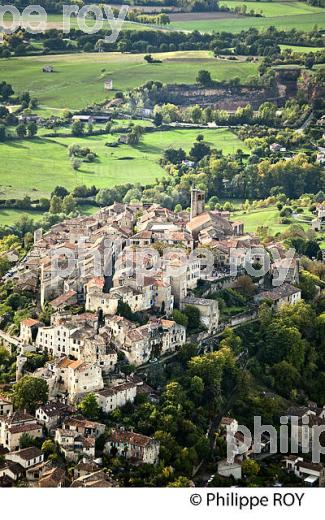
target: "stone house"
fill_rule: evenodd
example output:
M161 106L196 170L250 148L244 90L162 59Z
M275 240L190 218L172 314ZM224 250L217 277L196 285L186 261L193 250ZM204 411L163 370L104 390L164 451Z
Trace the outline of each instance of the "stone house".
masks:
M325 430L325 419L322 414L318 415L312 412L307 412L299 417L291 417L291 435L296 439L299 446L308 447L312 448L315 435L315 441L319 437L322 445L325 438L324 432L317 432L318 428Z
M84 394L87 393L102 389L104 386L101 368L97 363L94 364L86 363L80 360L74 361L67 358L64 358L57 363L57 368L60 373L58 384L61 386L61 391L65 391L67 393L69 401L73 402Z
M132 382L125 382L114 386L105 388L95 394L97 399L98 404L103 411L103 412L108 413L112 412L114 410L123 406L128 402L133 403L137 394L137 384Z
M0 418L0 444L1 444L10 451L14 451L19 449L20 439L22 435L27 434L33 438L39 438L43 436L43 430L41 425L36 422L34 417L26 413L14 412L13 414L6 416Z
M312 227L313 232L314 231L318 231L320 232L325 230L325 206L321 206L318 208L316 220L315 218L311 223Z
M268 291L263 291L258 294L253 298L258 303L259 303L265 300L268 300L272 302L272 306L277 310L279 310L283 304L294 304L301 300L301 290L298 288L288 283L285 283L279 287L275 287Z
M325 487L325 469L322 463L314 463L306 461L301 457L297 455L290 455L284 458L284 464L287 471L293 473L298 477L303 480L304 484L308 486L316 486Z
M152 319L145 325L136 328L132 328L125 334L124 343L117 346L125 355L129 362L137 366L142 364L148 362L151 357L158 357L168 352L174 352L186 342L186 329L172 320Z
M32 344L35 340L37 336L38 328L44 325L38 320L33 319L31 318L27 318L29 319L22 320L20 323L20 340L25 344Z
M0 417L3 416L7 416L13 413L13 405L11 399L7 397L6 396L0 395Z
M43 488L60 488L65 486L66 480L66 475L65 470L59 467L53 466L47 462L43 467L40 477L38 480L38 487Z
M44 454L39 448L35 447L30 447L16 451L11 452L5 455L6 460L10 460L11 461L21 465L24 470L26 471L33 467L41 465L44 461Z
M74 431L83 435L89 435L93 436L97 438L105 432L105 425L101 423L95 421L91 421L83 418L72 417L64 421L63 429Z
M183 309L187 306L193 306L199 310L202 324L206 327L209 333L215 332L218 328L220 314L217 300L206 299L204 298L199 298L192 296L187 296L181 303L181 309Z
M95 457L95 445L96 439L92 436L84 436L75 431L66 429L58 428L55 432L55 441L58 445L61 453L63 454L67 461L77 461L80 456L92 459Z
M46 404L42 405L37 408L35 412L35 416L38 422L44 426L48 431L56 427L60 424L69 416L77 412L75 409L59 401L51 401Z
M55 442L57 442L61 451L67 460L77 461L80 456L86 457L88 459L93 459L95 456L95 446L96 440L105 430L105 425L100 423L84 419L70 418L63 423L62 428L58 428L55 432Z
M117 430L112 430L105 447L105 451L109 453L115 453L119 456L124 457L132 462L138 463L155 464L159 461L159 451L160 447L159 443L152 438L138 433L119 429Z

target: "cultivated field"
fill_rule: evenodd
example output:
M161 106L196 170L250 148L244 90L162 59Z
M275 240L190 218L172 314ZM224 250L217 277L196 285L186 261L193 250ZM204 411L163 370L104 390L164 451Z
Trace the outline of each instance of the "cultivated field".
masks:
M295 29L301 31L312 31L316 24L321 29L325 29L325 12L309 15L283 16L265 18L249 17L240 17L240 19L224 20L195 20L188 22L176 22L169 25L169 29L192 31L197 30L201 32L220 32L224 31L228 32L237 33L251 28L255 28L260 31L265 31L268 27L273 26L280 30L290 30Z
M147 184L164 175L164 171L158 162L163 150L170 146L183 148L188 151L199 133L203 134L206 141L212 146L223 149L225 153L235 152L239 148L246 150L245 146L231 131L221 129L201 130L185 129L162 131L144 134L138 146L121 145L115 148L105 146L105 143L116 141L117 136L105 135L81 138L36 138L32 140L23 140L9 141L0 145L1 178L0 193L1 198L21 197L27 193L34 199L44 196L48 196L56 185L62 185L71 190L78 185L85 184L89 186L94 185L101 188L127 183L136 183ZM73 143L77 143L83 146L87 146L98 155L97 161L93 163L83 163L78 173L72 169L68 153L68 146Z
M202 18L201 13L181 14L174 13L171 17L172 22L168 27L175 30L197 30L202 32L223 31L236 33L251 28L255 28L262 31L273 25L278 29L287 30L295 29L307 31L311 31L316 24L320 28L325 28L325 8L314 7L302 2L293 1L263 2L243 2L236 0L224 0L220 5L225 5L231 8L238 6L246 5L248 13L251 9L264 17L240 16L230 13L208 13Z
M249 16L245 17L231 12L211 12L181 13L175 12L169 13L171 24L158 28L162 30L198 30L203 32L220 31L238 32L254 27L260 30L264 30L272 25L280 29L291 29L312 30L315 23L320 27L325 27L325 10L319 7L315 7L303 2L295 1L261 1L221 0L220 4L232 8L245 5L247 6L247 13L251 10L263 15L263 18ZM60 14L49 14L46 19L47 25L47 29L55 28L62 29L63 25L63 16ZM122 30L131 29L146 30L150 30L158 26L125 21L122 26ZM75 18L71 16L70 25L72 28L77 27L77 22ZM159 13L159 7L148 7L148 9L140 7L141 10L153 10ZM85 22L89 27L93 26L95 20L89 19ZM104 22L103 29L110 29L108 22ZM5 26L10 20L8 14L5 18Z
M78 109L96 102L100 102L114 95L114 91L104 91L104 79L109 78L113 79L114 90L127 90L141 85L150 80L157 80L167 83L195 83L198 71L202 69L209 70L213 79L218 80L223 80L239 76L244 82L249 76L257 75L258 63L236 62L225 60L217 60L210 51L181 51L154 55L163 63L151 64L145 63L143 54L102 53L94 54L90 53L16 58L0 61L0 77L5 77L6 81L12 84L15 91L19 92L28 90L34 96L46 107ZM54 66L55 73L42 73L42 67L48 63Z

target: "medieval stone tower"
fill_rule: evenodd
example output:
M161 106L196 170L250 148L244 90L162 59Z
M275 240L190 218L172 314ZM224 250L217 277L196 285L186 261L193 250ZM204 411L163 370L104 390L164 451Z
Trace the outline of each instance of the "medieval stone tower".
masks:
M194 188L192 188L191 191L191 213L190 218L192 219L197 216L204 212L205 198L205 192Z
M25 364L27 361L27 357L21 354L20 353L17 357L16 364L16 382L18 382L23 376L23 368Z
M37 244L38 241L42 239L43 234L43 230L44 229L40 228L34 231L34 245Z

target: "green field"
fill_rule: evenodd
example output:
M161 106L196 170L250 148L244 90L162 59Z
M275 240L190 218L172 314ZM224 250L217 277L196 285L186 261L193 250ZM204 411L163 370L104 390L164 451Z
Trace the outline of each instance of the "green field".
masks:
M325 51L325 48L323 47L306 47L302 46L284 45L280 45L281 50L290 49L291 49L293 53L309 53L314 52Z
M234 218L243 221L245 231L250 232L256 232L257 226L268 226L271 235L278 233L282 233L288 226L288 224L280 224L279 211L273 205L271 207L253 210L249 212L239 211L232 214ZM308 224L300 223L305 229L309 228Z
M0 144L0 161L1 165L0 184L0 198L19 198L27 193L34 199L44 196L48 196L56 185L62 185L71 190L76 186L83 184L90 186L95 185L99 188L109 187L119 184L139 182L146 185L165 174L158 162L163 150L170 146L183 148L188 151L199 134L203 134L206 141L212 146L223 149L225 153L231 153L240 148L246 150L245 145L229 130L217 129L201 130L185 129L167 131L161 131L144 134L138 146L121 145L116 148L106 147L104 143L116 141L117 136L105 135L82 138L36 138L32 140L21 140L9 141L4 144ZM77 143L83 146L87 146L98 155L97 161L93 163L82 163L80 171L76 172L72 169L68 153L68 146L73 143Z
M300 1L287 1L269 2L261 1L263 2L249 1L227 0L220 0L220 6L224 5L230 8L234 8L237 6L241 6L245 5L247 8L247 12L252 10L256 13L261 14L265 17L275 17L284 16L301 15L318 13L323 11L322 8L309 5Z
M236 62L216 59L210 51L182 51L154 55L164 62L157 64L147 64L143 58L143 54L100 53L96 54L86 53L36 57L13 58L0 61L0 77L12 84L15 91L19 92L28 90L34 96L46 107L77 109L103 100L114 95L114 91L108 92L104 90L104 79L112 78L114 90L127 90L141 85L150 80L157 80L167 83L195 83L198 71L202 69L209 70L214 80L223 80L238 76L243 80L252 75L257 75L258 63ZM46 64L53 64L55 73L42 73L42 67Z
M49 13L46 18L42 16L35 15L35 22L38 23L42 21L46 23L46 30L54 29L58 29L58 30L63 28L63 23L65 20L62 14L57 14ZM151 26L149 24L139 24L136 22L125 21L122 26L122 30L131 30L136 28L141 25L141 30L151 30ZM12 20L12 16L7 13L4 16L4 27L11 25ZM70 17L70 28L78 28L77 21L75 17ZM95 20L89 17L86 21L87 26L91 28L95 25ZM105 20L103 23L103 29L110 29L111 25ZM39 42L35 42L33 46L40 47L44 46ZM23 21L22 23L22 27L26 27ZM117 4L115 8L120 8Z
M231 19L228 17L222 18L221 13L214 18L211 12L211 18L202 20L198 14L197 19L183 21L179 20L173 22L169 27L170 29L191 30L198 30L202 32L222 31L233 32L239 32L251 28L255 28L259 30L266 30L269 26L274 26L278 29L283 30L289 30L294 29L307 31L311 31L316 24L320 28L325 28L325 9L320 7L315 7L302 2L292 1L264 2L254 1L223 0L219 4L232 8L245 5L248 13L251 9L263 17L242 16Z
M42 216L42 212L24 210L6 209L0 209L0 225L11 225L20 220L23 216L27 216L33 218L34 221L39 220Z
M141 126L145 128L151 128L155 126L152 121L140 119L113 119L110 121L112 130L118 131L118 129L122 127L137 126ZM67 134L71 134L71 129L69 125L56 127L54 131L45 127L39 127L37 135L39 137L46 137L51 134L55 131L57 137L63 136L64 138ZM92 123L93 131L104 131L107 123ZM42 115L42 110L36 110L36 112ZM11 133L14 134L14 132ZM16 137L16 135L13 136Z
M179 30L190 31L197 30L202 32L223 31L235 33L251 28L255 28L262 31L271 26L281 30L289 30L294 29L306 31L311 31L316 24L320 29L325 29L325 9L320 7L315 7L303 2L295 1L251 1L229 0L221 0L220 4L232 8L241 5L247 5L247 13L251 10L263 15L262 17L232 15L232 13L226 13L224 17L222 12L213 13L207 18L201 16L201 13L191 13L190 17L179 14L174 18L170 24L162 27L160 26L125 21L122 25L122 30L141 30L141 31L157 29L168 31L173 30ZM49 14L47 18L47 29L55 28L62 29L63 23L62 15L56 14ZM77 28L77 22L72 16L71 21L71 28ZM105 21L102 28L110 30L110 25ZM86 23L91 27L95 22L90 19ZM10 18L5 15L5 22Z
M20 221L22 217L30 217L35 221L39 221L42 217L44 213L37 211L22 210L10 209L0 209L0 225L12 225L15 223ZM79 207L79 210L82 215L90 215L96 212L99 208L95 206L91 205L84 205Z

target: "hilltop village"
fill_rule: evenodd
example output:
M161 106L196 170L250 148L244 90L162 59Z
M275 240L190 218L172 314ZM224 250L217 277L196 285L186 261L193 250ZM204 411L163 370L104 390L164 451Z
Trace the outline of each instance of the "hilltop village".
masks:
M115 203L90 216L78 217L58 223L45 233L39 228L34 234L34 244L28 253L11 271L10 281L18 292L29 294L35 305L34 316L20 320L18 336L0 330L1 343L16 360L16 382L11 396L10 385L5 385L0 401L0 438L2 462L0 476L3 485L14 485L19 481L31 486L111 487L120 485L119 478L103 467L103 457L113 461L118 456L137 468L144 464L158 467L161 459L161 439L166 450L164 434L149 436L137 431L131 420L125 428L117 411L144 401L155 404L161 400L161 386L148 384L148 371L166 366L175 355L210 357L222 338L241 342L234 329L255 322L258 317L258 307L266 301L269 312L280 313L282 308L301 303L298 255L289 257L282 243L269 243L265 249L257 235L246 233L242 222L231 220L229 212L205 209L205 192L192 188L190 211L175 212L157 205ZM235 429L237 459L231 464L221 458L217 466L220 478L242 479L242 469L250 460L251 446L244 444L236 419L225 416L211 433L223 437L227 426ZM253 296L240 314L225 317L214 294L215 290L247 291ZM300 479L312 478L322 486L325 472L320 464L313 466L298 455L285 465ZM324 411L310 406L299 412L325 424ZM258 270L269 259L269 268L254 279L246 274L249 268ZM245 366L248 351L237 352L237 366ZM320 208L316 227L322 225L324 209ZM35 364L32 359L42 360Z
M46 17L40 31L33 31L21 14L19 25L10 30L14 10L24 13L25 2L11 2L3 20L8 26L0 45L0 488L44 488L325 487L325 470L325 352L325 0L239 2L235 0L136 0L127 12L125 4L112 6L116 26L111 26L99 13L110 6L85 6L82 0L69 5L77 16L61 18L65 7L60 0L43 0ZM288 432L288 443L284 450L278 432ZM268 425L256 440L255 426ZM12 500L2 501L12 509Z

